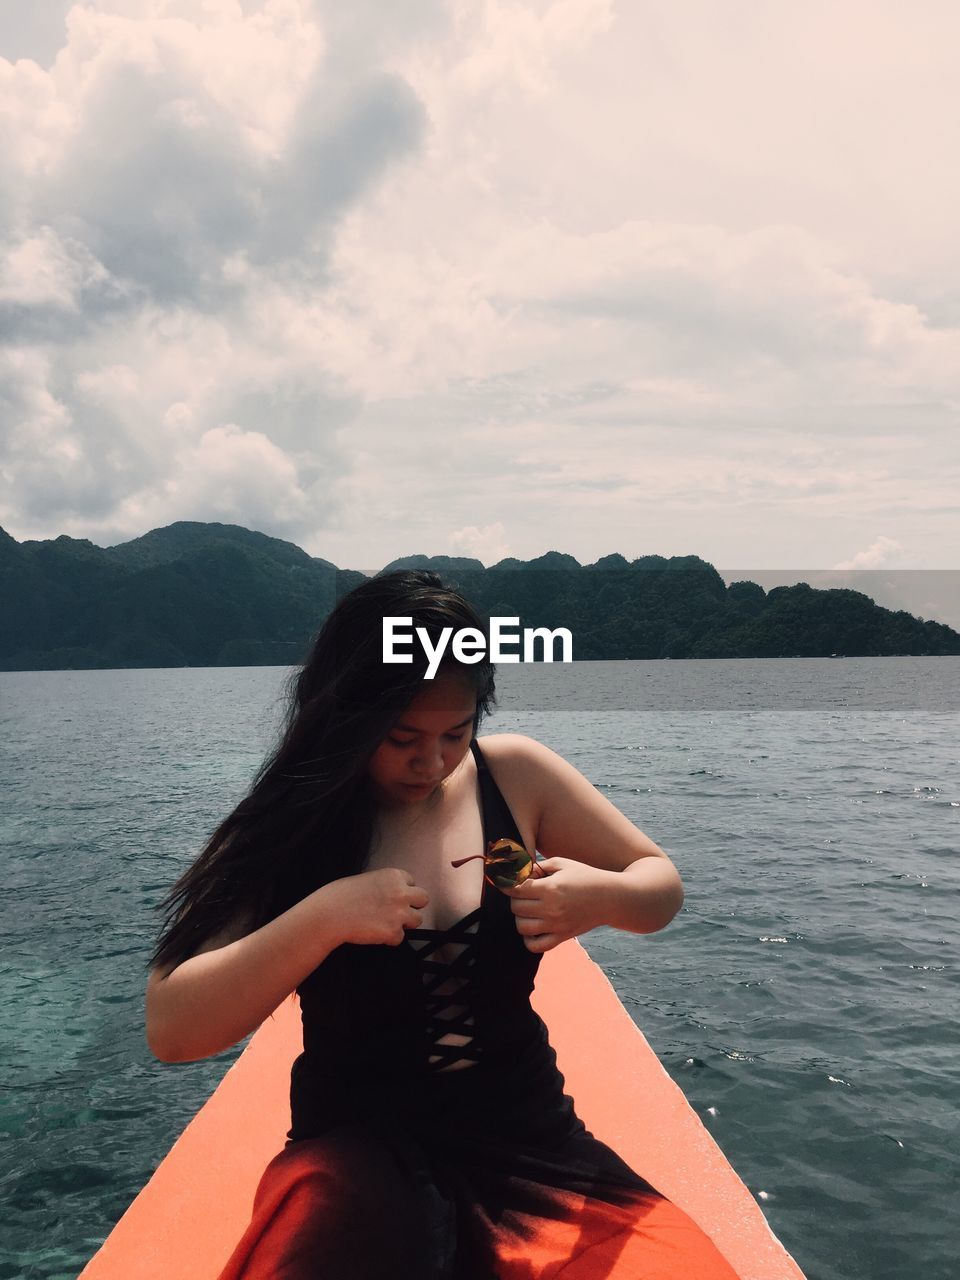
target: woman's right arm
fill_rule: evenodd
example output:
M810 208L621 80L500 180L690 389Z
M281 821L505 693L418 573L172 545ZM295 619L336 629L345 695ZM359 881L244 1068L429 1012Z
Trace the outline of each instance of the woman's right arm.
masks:
M238 921L210 939L192 956L173 967L158 967L151 971L146 990L146 1036L150 1050L159 1060L172 1063L198 1060L224 1051L256 1029L332 951L345 942L399 944L405 927L418 927L422 920L418 911L429 899L406 872L386 868L329 882L260 928L250 932L248 923Z

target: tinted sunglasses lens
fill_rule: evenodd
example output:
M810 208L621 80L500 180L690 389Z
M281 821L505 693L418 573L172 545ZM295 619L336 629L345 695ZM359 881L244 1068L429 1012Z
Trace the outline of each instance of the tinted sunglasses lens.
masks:
M509 839L503 838L492 843L488 846L485 870L488 880L499 888L510 888L523 883L530 875L535 862L526 849Z

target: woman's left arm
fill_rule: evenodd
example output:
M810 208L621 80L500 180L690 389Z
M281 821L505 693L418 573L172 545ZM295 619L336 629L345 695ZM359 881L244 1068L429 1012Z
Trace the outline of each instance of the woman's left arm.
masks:
M568 762L544 745L520 735L510 735L508 769L514 782L533 803L537 849L546 856L540 867L544 873L509 891L517 927L530 951L544 951L602 924L637 933L652 933L666 926L681 908L684 896L680 876L667 854L641 831Z

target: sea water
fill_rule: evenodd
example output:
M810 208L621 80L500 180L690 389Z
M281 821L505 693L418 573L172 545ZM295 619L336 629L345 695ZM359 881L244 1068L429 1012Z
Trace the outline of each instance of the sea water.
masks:
M648 937L599 928L582 941L810 1280L948 1280L957 1274L957 1110L960 1099L960 862L960 658L888 659L607 662L499 670L500 707L481 732L526 732L564 755L673 858L685 880L686 905L668 928ZM288 670L277 668L0 673L0 1004L3 1014L0 1048L0 1279L73 1280L243 1046L201 1063L170 1066L153 1061L143 1038L143 991L159 901L248 786L276 732Z

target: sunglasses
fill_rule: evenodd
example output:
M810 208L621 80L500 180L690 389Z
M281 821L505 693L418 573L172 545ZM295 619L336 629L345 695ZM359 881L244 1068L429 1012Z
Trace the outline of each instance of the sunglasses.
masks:
M450 862L453 867L459 867L468 862L482 857L484 862L484 879L495 888L508 889L517 886L529 878L544 875L537 864L535 855L527 851L525 847L508 838L501 838L488 843L486 852Z

